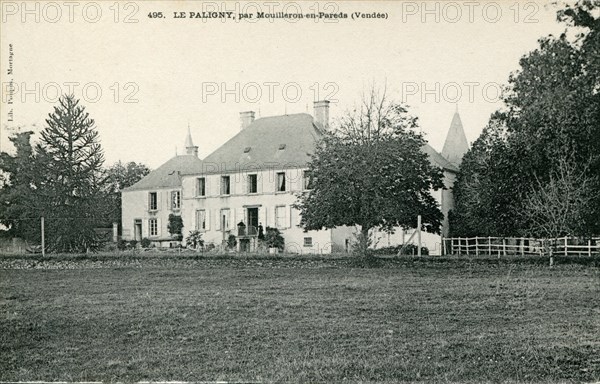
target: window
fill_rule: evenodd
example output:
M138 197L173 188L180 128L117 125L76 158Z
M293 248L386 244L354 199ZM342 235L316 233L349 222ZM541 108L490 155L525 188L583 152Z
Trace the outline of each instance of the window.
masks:
M311 247L313 246L312 237L304 237L304 247Z
M150 219L149 222L149 235L152 236L158 236L158 223L157 219Z
M180 191L172 191L171 194L171 208L172 210L176 210L180 209L181 203L181 195Z
M197 178L197 183L196 188L197 196L205 196L206 194L206 181L204 177L200 178Z
M286 218L286 211L285 206L276 206L275 209L275 224L277 228L285 228L287 227Z
M149 210L157 210L158 208L158 199L157 192L150 192L149 195Z
M280 192L286 191L286 183L285 174L284 172L281 172L277 173L277 191Z
M312 176L312 172L307 170L306 169L303 173L303 188L304 190L308 190L313 188L312 184L313 184Z
M228 209L221 209L221 213L220 217L221 223L221 228L224 232L225 231L230 229L230 210Z
M248 175L248 193L257 193L257 175L255 174L252 174Z
M204 210L197 210L196 213L196 229L200 231L204 231L207 229L206 226L206 211Z
M230 193L230 176L222 176L221 179L221 195L229 195Z

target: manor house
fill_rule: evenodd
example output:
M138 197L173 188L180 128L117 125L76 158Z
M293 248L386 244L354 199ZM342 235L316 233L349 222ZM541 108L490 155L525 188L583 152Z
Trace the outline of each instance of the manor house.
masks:
M325 253L348 251L357 228L345 227L315 231L305 231L300 226L300 212L293 207L297 194L310 189L310 176L307 170L307 165L318 141L329 127L329 101L314 102L314 115L305 113L266 117L256 119L253 111L240 113L240 132L204 159L198 158L198 146L194 145L190 130L185 141L186 153L172 158L132 186L122 191L122 234L124 239L133 240L150 239L156 246L169 246L176 243L167 230L169 214L181 215L184 225L184 239L191 230L201 231L204 242L222 248L231 235L235 236L238 251L254 251L258 245L258 226L279 228L284 238L286 251L297 253ZM458 112L454 116L441 155L427 144L422 148L432 163L443 170L446 189L432 192L445 216L442 232L442 236L448 232L448 212L453 206L452 188L460 161L468 146ZM384 246L404 243L414 231L406 231L399 229L392 234L375 232L375 243ZM441 235L423 233L422 242L433 254L441 252Z

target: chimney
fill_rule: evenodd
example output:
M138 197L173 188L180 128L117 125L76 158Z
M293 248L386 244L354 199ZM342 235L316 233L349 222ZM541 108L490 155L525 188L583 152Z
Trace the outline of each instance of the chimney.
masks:
M314 119L323 129L328 130L329 128L329 100L323 100L321 101L314 101Z
M244 112L240 112L241 130L245 129L247 127L251 124L252 124L255 118L255 112L253 111L248 111Z

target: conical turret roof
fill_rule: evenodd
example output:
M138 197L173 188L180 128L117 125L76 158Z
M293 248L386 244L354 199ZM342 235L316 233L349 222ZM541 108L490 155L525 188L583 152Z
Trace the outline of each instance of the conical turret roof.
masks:
M188 131L187 136L185 140L185 148L190 148L194 147L194 145L192 139L191 133L189 125L188 126Z
M459 166L462 160L463 155L468 151L469 147L460 117L460 116L457 110L454 115L441 153L448 161L457 166Z

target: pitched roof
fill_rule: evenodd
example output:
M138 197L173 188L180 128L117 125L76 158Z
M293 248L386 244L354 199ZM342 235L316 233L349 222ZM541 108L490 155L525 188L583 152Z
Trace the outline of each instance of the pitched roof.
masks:
M202 168L202 161L197 156L191 155L180 155L172 158L158 168L152 171L147 175L135 184L127 188L123 189L123 191L156 189L163 188L174 188L182 186L180 176L178 173L191 172Z
M428 144L426 144L420 149L427 154L430 161L432 163L443 169L455 172L458 172L458 167L453 164L446 159L438 152L432 147Z
M305 167L310 160L310 156L314 151L316 142L323 137L322 132L308 113L268 117L255 120L252 124L245 128L203 160L193 155L180 155L174 157L150 173L134 185L124 189L123 191L181 187L180 175L227 173L251 169ZM444 169L457 172L457 167L451 163L429 145L425 144L422 149L428 156L432 163Z
M258 119L245 128L203 160L203 170L196 169L194 173L227 173L247 169L304 167L310 160L310 154L315 150L315 144L322 136L320 129L316 126L311 115L304 113L269 117Z
M463 155L467 152L469 147L458 111L454 114L441 154L454 165L459 166L462 160Z

